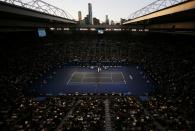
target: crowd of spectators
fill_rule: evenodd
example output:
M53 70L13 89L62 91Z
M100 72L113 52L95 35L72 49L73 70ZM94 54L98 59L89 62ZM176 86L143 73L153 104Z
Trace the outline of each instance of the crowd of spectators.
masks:
M195 76L195 68L194 64L195 58L195 47L192 36L162 35L154 35L150 34L145 36L130 36L129 34L124 36L120 35L104 37L96 36L78 35L65 38L53 38L48 40L38 41L17 41L14 44L16 38L7 42L2 42L0 50L1 65L0 72L0 115L2 118L0 121L0 128L3 130L53 130L57 129L62 130L104 130L105 118L105 110L104 103L105 99L109 99L110 103L110 111L113 130L154 130L158 129L167 130L194 130L195 121L194 114L195 84L194 80ZM143 102L134 97L120 96L112 96L94 97L89 96L79 97L75 95L63 97L57 96L53 97L49 97L40 102L33 94L28 94L29 85L40 79L46 72L55 70L55 68L60 68L66 63L80 63L85 62L89 63L93 61L98 62L104 61L115 62L119 63L124 60L127 63L137 64L145 70L157 85L156 90L150 93L148 101Z
M94 130L92 131L104 130L105 120L104 115L105 117L105 113L104 108L105 110L104 103L104 97L96 96L90 96L86 97L78 97L79 99L75 106L73 111L67 117L61 129L66 130Z
M194 39L193 37L178 35L170 35L159 36L154 34L152 35L157 38L153 39L144 37L144 39L142 39L135 44L136 47L131 49L133 50L132 54L136 55L134 61L140 60L138 64L143 65L143 68L157 84L158 88L154 92L150 94L151 98L149 103L147 107L151 113L156 116L155 119L157 121L164 124L163 126L167 127L167 130L178 130L182 129L191 130L187 127L192 127L194 130L194 121L195 119L194 114L194 110L193 106L194 106L195 95L195 91L194 87L195 85L194 81L195 75L195 68L194 64L195 60L194 55L195 57L195 50Z
M117 130L140 130L138 131L147 130L152 130L156 129L150 117L150 115L145 112L144 109L135 97L125 96L119 96L115 95L111 101L111 105L113 105L110 107L113 120L114 129Z

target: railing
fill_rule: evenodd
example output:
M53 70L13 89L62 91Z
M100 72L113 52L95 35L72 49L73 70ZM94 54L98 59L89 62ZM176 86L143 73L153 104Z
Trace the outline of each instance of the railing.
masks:
M187 1L190 1L188 0L158 0L154 2L135 12L131 14L128 18L128 20L134 19L145 15L149 14L153 12L155 12L162 9L173 6L174 5Z
M0 0L0 1L15 5L30 9L38 11L44 13L52 15L57 16L68 19L73 19L73 18L68 12L61 9L45 2L41 0Z

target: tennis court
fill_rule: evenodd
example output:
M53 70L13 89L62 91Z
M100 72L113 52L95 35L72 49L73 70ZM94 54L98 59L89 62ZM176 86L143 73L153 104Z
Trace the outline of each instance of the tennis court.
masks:
M67 85L82 84L126 84L126 82L124 76L122 72L114 72L110 71L108 72L104 71L106 72L73 72L70 77L68 81L67 80Z

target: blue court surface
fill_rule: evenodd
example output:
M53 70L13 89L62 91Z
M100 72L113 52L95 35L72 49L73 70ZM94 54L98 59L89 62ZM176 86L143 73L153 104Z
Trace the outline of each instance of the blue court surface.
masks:
M143 71L139 66L133 65L131 66L125 66L105 67L101 67L99 70L98 67L91 67L69 66L65 66L60 68L53 71L50 71L44 75L38 80L32 84L31 88L30 93L39 96L62 95L63 95L75 93L79 93L83 94L88 93L98 93L96 94L102 93L106 94L105 93L109 94L114 93L121 93L125 94L141 96L147 94L152 91L155 87L155 85L149 77Z

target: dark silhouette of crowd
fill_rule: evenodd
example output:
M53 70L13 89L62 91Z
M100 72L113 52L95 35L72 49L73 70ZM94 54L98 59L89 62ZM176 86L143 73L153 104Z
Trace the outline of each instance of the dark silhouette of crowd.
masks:
M0 40L1 40L0 56L1 60L0 69L0 117L0 129L3 130L92 130L107 130L105 125L110 124L113 130L167 130L174 131L181 130L188 131L195 130L195 117L194 112L195 90L195 51L194 36L184 35L150 33L143 34L116 33L103 35L91 34L65 34L51 33L48 37L44 38L32 37L33 33L29 33L23 34L23 38L19 38L19 34L1 34ZM127 96L123 94L68 94L65 96L38 96L29 91L30 86L48 72L60 68L65 64L74 64L78 65L99 63L102 62L112 64L136 64L143 68L156 84L156 89L147 95L148 101L143 101L137 96ZM109 109L111 121L106 121L105 109L105 101L109 100Z

